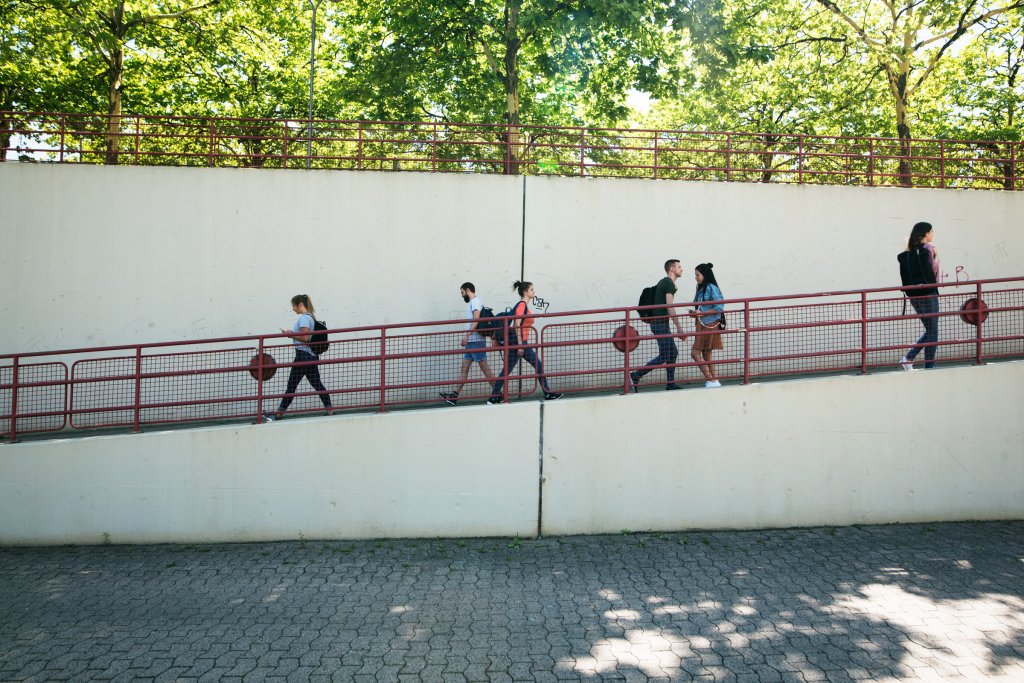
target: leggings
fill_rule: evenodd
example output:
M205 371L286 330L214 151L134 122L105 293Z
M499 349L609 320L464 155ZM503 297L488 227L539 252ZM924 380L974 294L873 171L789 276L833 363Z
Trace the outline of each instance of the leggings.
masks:
M938 341L939 317L935 315L939 312L938 296L934 294L926 296L910 298L910 302L918 315L925 316L920 319L926 329L915 345L906 355L907 361L913 361L923 348L924 352L926 369L933 368L937 348L934 344Z
M537 374L541 375L540 381L542 389L545 393L551 393L546 379L543 375L543 370L541 362L532 346L527 348L521 349L522 355L509 358L509 365L507 369L509 375L516 368L521 360L525 360L536 369ZM501 396L504 384L504 378L507 372L503 368L496 383L495 382L491 396ZM514 335L510 335L510 345L518 345L519 343ZM510 357L513 352L509 351Z
M282 398L277 412L283 413L289 406L293 400L295 391L303 378L307 378L312 387L320 393L320 398L325 408L332 408L331 399L321 380L318 365L313 364L302 366L291 366L285 396ZM296 350L294 363L317 361L318 357L300 350Z

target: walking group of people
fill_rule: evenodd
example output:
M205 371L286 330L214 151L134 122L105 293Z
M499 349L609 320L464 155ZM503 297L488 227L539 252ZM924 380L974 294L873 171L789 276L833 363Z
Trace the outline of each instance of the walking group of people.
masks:
M646 319L658 346L658 355L629 375L631 391L637 392L640 379L657 367L666 367L666 391L682 388L675 382L675 367L679 351L674 338L686 339L682 318L693 317L694 326L691 356L704 377L706 389L721 386L712 356L714 351L723 349L721 333L725 326L723 296L715 276L712 263L700 263L693 272L696 285L692 306L684 315L676 312L677 280L684 274L679 259L670 259L664 263L665 275L654 288L654 308ZM502 403L505 379L523 359L534 368L539 377L544 400L556 400L563 394L552 391L532 341L535 333L529 302L536 296L532 282L516 281L512 286L521 298L510 311L508 323L509 360L496 378L487 361L488 338L480 327L484 305L472 282L463 282L459 293L466 304L466 327L459 343L465 351L454 391L440 392L439 396L448 405L456 406L473 364L477 363L492 387L489 404ZM266 421L278 420L287 409L300 382L305 378L318 393L328 416L334 412L330 396L320 378L317 355L310 344L315 327L315 312L310 296L303 294L291 298L292 309L298 316L292 329L280 331L292 339L295 355L284 394L276 412L263 414ZM926 369L933 368L938 337L938 288L922 287L906 292L925 329L924 333L898 363L905 370L912 370L914 360L923 350ZM916 282L938 284L940 272L938 254L932 243L934 230L928 222L914 224L905 252L900 254L901 269L908 271Z

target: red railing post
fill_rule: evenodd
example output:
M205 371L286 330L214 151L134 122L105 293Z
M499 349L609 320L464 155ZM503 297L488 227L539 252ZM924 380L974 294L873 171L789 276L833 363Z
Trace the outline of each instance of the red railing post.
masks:
M749 384L750 380L750 301L744 301L743 324L744 332L743 336L744 344L744 355L743 364L744 368L743 377L743 384Z
M134 162L137 167L139 164L140 138L140 115L135 115L136 122L134 140Z
M66 119L65 115L61 114L60 117L60 163L63 164L63 147L65 147L65 126L66 128L65 119ZM1011 150L1013 150L1013 146L1010 146Z
M727 133L726 136L727 143L726 154L726 180L729 181L731 180L731 133Z
M630 385L631 366L630 368L631 356L631 335L629 334L630 324L630 311L628 308L625 312L624 327L623 326L624 335L624 364L623 387L623 394L628 394L631 388Z
M433 125L432 142L432 171L437 172L437 126L436 121Z
M983 301L982 296L982 285L980 282L976 284L976 298L978 302L977 314L976 337L976 365L983 365L983 349L982 345L983 337L983 318L984 314L981 305Z
M386 362L387 358L386 345L386 328L381 328L380 359L380 389L379 412L385 412L386 406Z
M1016 144L1012 142L1009 143L1010 151L1010 190L1016 190L1016 176L1017 178L1015 156Z
M658 155L658 145L659 133L655 131L654 136L654 145L653 152L654 156L653 161L654 161L653 166L653 175L654 179L658 179L658 162L659 164Z
M511 175L511 161L512 153L511 149L512 143L512 127L510 122L506 126L505 157L505 175Z
M505 333L502 345L503 357L503 364L502 377L504 378L502 394L502 403L508 403L508 399L510 380L510 364L509 355L510 351L509 347L510 335L513 328L511 321L511 317L506 317L502 323L505 327Z
M874 138L869 138L869 147L868 168L867 173L869 186L874 186Z
M867 374L867 292L861 292L861 374Z
M358 142L357 149L357 169L362 171L363 153L363 132L362 121L358 122L357 133Z
M580 155L580 176L583 177L585 176L585 128L581 130Z
M289 133L288 122L284 120L283 124L282 146L283 168L288 168L288 151Z
M13 359L12 392L10 426L9 441L12 443L16 441L17 435L18 399L19 383L19 357L15 355Z
M141 375L142 353L142 347L137 345L136 350L135 375L135 393L134 408L133 431L136 432L140 431L141 392Z
M208 161L208 167L214 167L215 138L215 125L212 116L209 120L209 138Z
M944 145L944 141L940 140L939 144L940 178L940 188L946 188L945 175L945 168Z
M258 375L257 390L256 415L256 423L259 424L263 422L263 412L262 408L263 404L264 362L264 345L265 339L261 336L258 342L257 371Z
M803 180L802 178L803 172L803 160L804 156L803 145L803 135L798 135L798 183L802 184Z

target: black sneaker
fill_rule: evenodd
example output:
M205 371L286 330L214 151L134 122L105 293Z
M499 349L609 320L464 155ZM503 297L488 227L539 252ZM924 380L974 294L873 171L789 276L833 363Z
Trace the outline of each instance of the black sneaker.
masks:
M552 401L561 398L563 394L551 392L547 392L543 394L546 401Z
M454 392L440 392L439 395L447 404L453 406L457 405L458 394Z
M494 405L502 403L502 397L498 396L492 396L487 400L487 404Z
M682 389L683 388L674 383L670 383L666 385L666 390L669 391Z
M633 393L638 393L638 380L639 378L635 376L635 373L630 373L629 378L630 388Z

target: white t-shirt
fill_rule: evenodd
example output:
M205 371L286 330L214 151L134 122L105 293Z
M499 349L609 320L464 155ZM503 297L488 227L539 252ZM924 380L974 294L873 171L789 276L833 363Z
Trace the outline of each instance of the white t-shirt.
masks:
M481 300L477 295L468 302L467 307L466 316L471 322L474 318L474 311L481 311L484 307ZM474 331L470 333L468 340L470 342L481 342L485 341L483 336ZM472 322L466 324L466 330L469 330L472 326Z
M314 320L312 316L307 313L299 315L293 327L293 332L298 333L304 327L310 331L307 333L311 335L314 328ZM308 344L297 339L293 338L293 343L297 350L312 354L312 350Z

